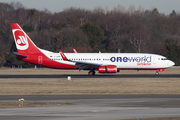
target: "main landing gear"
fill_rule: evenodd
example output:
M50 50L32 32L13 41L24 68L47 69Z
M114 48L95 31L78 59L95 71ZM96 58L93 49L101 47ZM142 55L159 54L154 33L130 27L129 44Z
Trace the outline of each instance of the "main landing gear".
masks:
M93 70L92 70L88 72L88 75L95 75L95 71Z

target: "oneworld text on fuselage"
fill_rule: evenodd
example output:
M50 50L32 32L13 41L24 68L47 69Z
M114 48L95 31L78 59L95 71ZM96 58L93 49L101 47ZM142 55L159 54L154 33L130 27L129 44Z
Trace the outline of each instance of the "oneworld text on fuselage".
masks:
M151 56L146 56L142 57L111 57L110 60L112 62L134 62L141 63L139 62L143 63L142 62L146 63L144 62L150 63L151 61Z

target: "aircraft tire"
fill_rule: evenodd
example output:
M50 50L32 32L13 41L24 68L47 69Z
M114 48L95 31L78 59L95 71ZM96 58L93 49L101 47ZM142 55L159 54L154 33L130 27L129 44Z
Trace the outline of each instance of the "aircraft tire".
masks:
M89 70L88 75L92 76L90 75L95 75L95 71L90 71Z

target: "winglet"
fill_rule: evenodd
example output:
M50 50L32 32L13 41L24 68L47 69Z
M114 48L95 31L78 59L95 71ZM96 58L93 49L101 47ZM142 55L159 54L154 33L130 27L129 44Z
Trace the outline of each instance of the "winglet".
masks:
M76 49L74 48L73 47L73 52L76 53L77 53Z
M63 60L68 61L69 61L62 51L59 49L59 52Z

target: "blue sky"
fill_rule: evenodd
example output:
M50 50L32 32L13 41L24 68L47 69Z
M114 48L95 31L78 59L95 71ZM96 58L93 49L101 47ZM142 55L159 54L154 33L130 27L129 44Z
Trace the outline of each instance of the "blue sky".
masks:
M130 5L134 5L136 9L140 6L145 9L152 10L153 8L157 8L160 13L170 14L172 11L173 10L174 10L179 13L180 13L180 9L179 4L180 6L180 0L0 0L0 2L4 2L8 3L13 1L17 1L22 3L26 8L34 8L39 10L43 10L46 8L51 12L60 12L64 10L66 8L73 7L86 9L91 10L95 9L94 8L99 6L103 8L108 8L108 10L112 10L115 7L119 5L121 5L128 9Z

